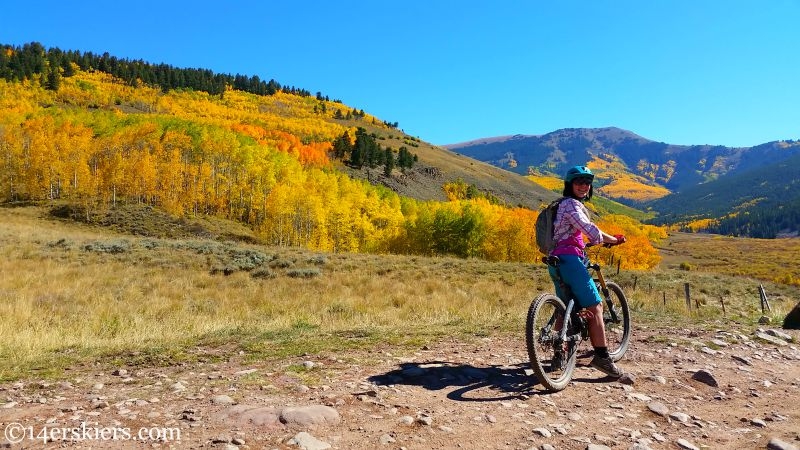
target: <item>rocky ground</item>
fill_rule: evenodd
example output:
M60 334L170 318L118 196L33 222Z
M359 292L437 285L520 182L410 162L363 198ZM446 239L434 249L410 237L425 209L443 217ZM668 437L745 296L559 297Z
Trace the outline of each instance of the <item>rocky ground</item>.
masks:
M621 365L631 375L620 381L611 381L587 366L589 359L581 359L572 384L559 394L544 392L529 372L522 336L500 336L435 342L414 350L386 348L334 354L328 353L275 362L253 363L240 353L220 362L167 367L74 367L57 380L29 379L0 384L0 426L6 430L0 448L92 448L325 449L485 449L489 448L534 449L799 448L800 438L800 333L766 329L770 334L659 328L636 328L632 346Z

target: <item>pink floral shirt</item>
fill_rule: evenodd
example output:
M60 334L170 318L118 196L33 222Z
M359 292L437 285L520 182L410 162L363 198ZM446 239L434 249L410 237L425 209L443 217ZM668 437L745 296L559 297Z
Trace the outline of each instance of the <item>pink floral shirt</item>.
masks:
M587 208L578 200L571 198L565 198L559 205L558 211L556 216L554 230L554 238L557 243L555 248L551 254L556 255L572 255L583 256L585 245L582 235L585 234L589 239L589 243L596 244L602 243L603 239L601 231L595 224L591 222Z

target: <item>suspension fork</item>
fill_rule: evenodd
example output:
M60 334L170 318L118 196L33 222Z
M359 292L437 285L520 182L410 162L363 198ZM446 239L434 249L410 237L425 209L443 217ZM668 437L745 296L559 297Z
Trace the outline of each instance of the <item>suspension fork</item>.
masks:
M561 342L566 342L567 338L567 326L568 320L571 320L571 313L575 303L574 301L569 301L567 307L565 311L562 327L560 334L560 338Z

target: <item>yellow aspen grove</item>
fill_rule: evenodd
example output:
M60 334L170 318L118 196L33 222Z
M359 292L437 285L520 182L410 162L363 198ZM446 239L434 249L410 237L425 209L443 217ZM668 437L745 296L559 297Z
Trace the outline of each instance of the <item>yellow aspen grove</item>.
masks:
M188 154L192 144L191 137L181 131L169 130L164 132L161 138L157 181L157 188L162 207L173 214L179 215L188 209L185 200L188 186L189 186L186 161L184 159L184 155Z
M358 242L355 235L350 212L352 208L351 204L343 201L332 205L328 210L326 217L326 229L328 230L329 242L329 250L333 252L358 252Z
M54 145L54 121L52 117L44 116L30 119L21 124L23 132L21 146L22 169L21 186L24 198L33 199L55 199L58 195L57 175L56 168L59 164Z
M535 244L535 231L534 226L537 213L528 209L522 208L507 209L495 206L491 210L491 214L487 220L488 224L489 234L485 240L484 253L487 259L498 261L534 261L539 254Z
M99 138L94 140L93 152L89 160L89 165L92 176L95 181L96 189L95 195L98 202L115 206L116 199L113 195L113 187L116 181L114 175L116 172L115 167L121 165L121 157L114 158L114 149L107 138Z
M74 67L76 75L64 78L57 92L44 89L40 77L20 82L0 81L0 196L5 201L46 201L62 199L83 205L89 221L92 210L132 203L147 203L176 215L214 215L247 223L268 245L301 246L333 252L395 252L428 255L453 255L503 261L535 261L534 228L536 212L521 208L510 208L489 202L476 187L457 180L443 186L450 202L418 201L349 177L330 162L332 143L344 135L352 146L356 141L357 127L346 127L325 118L350 116L356 110L337 103L281 92L264 97L227 88L221 96L193 90L167 91L141 84L136 88L102 72L85 73ZM662 237L663 229L644 226L623 216L608 216L601 226L627 234L632 244L615 248L624 268L649 268L657 264L657 253L650 243ZM361 111L355 117L380 128L386 125Z
M322 186L322 195L324 199L324 204L328 206L325 219L328 234L329 250L335 252L357 252L359 248L354 226L354 217L353 213L354 209L352 191L358 187L347 177L339 175L327 177Z
M563 188L563 180L559 177L536 175L528 175L527 178L541 186L556 192L561 192Z
M213 214L217 211L215 207L213 185L214 185L212 177L213 173L213 167L208 163L204 161L194 166L194 197L195 201L194 212L195 215L202 214Z
M130 175L132 193L137 202L142 203L154 204L157 191L157 171L153 157L149 149L142 149L134 152L130 160L131 164L126 168Z
M399 196L392 194L381 200L382 202L378 209L371 219L375 228L375 237L373 247L369 251L382 252L389 252L391 243L402 233L402 227L404 220L403 214L401 208L401 200Z
M0 122L0 199L4 196L10 201L15 201L20 200L21 179L23 175L22 164L22 146L21 131L20 127L6 124Z
M43 96L47 95L42 89L35 89L30 86L30 82L9 82L0 77L0 111L2 111L2 115L0 115L0 123L13 124L18 124L24 121L25 116L39 108L39 102L37 98L37 94Z
M443 190L444 190L448 200L453 201L463 200L467 199L467 191L468 185L462 180L458 180L454 182L447 183L443 186Z
M306 181L306 185L302 192L307 192L315 193L318 195L302 195L295 199L295 211L294 224L295 232L298 236L298 245L314 249L321 249L327 246L327 236L325 207L322 203L321 196L317 194L320 192L315 186L308 186L314 182L310 179Z
M293 224L294 212L292 201L292 186L284 184L277 184L270 192L266 200L265 219L260 225L259 230L267 238L269 243L280 246L286 246L297 245L297 240L294 234Z
M160 153L160 134L154 123L145 122L140 124L127 127L115 135L122 159L120 180L121 184L115 188L124 196L128 196L137 203L155 203L157 170L153 155Z
M90 183L91 175L89 171L88 158L92 149L92 130L81 125L74 125L67 121L58 127L53 136L54 149L61 162L57 167L59 184L64 198L76 198L91 194Z

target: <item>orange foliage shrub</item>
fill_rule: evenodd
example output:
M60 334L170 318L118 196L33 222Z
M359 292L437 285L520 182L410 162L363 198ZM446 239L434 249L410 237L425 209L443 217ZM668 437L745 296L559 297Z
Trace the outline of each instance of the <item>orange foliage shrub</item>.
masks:
M309 166L323 167L331 165L328 154L332 149L331 142L313 142L309 144L303 144L300 139L290 133L274 130L266 130L260 126L245 124L233 124L231 128L236 131L254 138L259 144L271 147L294 156L303 164Z

